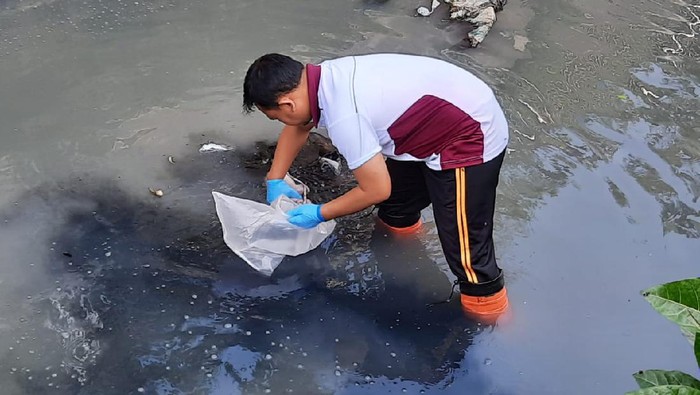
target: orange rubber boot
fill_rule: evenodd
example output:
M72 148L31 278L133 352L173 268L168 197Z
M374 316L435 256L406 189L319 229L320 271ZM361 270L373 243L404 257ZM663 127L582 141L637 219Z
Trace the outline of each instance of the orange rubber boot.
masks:
M377 218L380 223L387 228L393 233L399 235L406 235L418 233L422 227L423 223L420 219L414 224L407 227L394 227L387 224L383 221L381 219Z
M472 296L461 294L461 304L464 311L470 316L485 324L495 324L499 317L505 313L508 310L509 304L506 287L504 288L494 294L487 296Z

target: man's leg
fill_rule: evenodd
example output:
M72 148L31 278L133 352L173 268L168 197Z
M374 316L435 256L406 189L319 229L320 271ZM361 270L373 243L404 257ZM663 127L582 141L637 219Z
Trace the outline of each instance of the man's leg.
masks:
M386 163L390 175L392 188L390 197L378 205L378 218L395 233L411 233L417 231L420 227L421 210L430 205L430 201L422 169L426 166L421 162L398 161L387 158Z
M492 160L481 165L442 171L434 171L424 167L425 177L433 207L434 215L442 247L448 263L453 273L457 276L460 286L462 305L467 312L485 321L493 321L507 309L508 303L502 272L497 264L492 236L496 193L500 170L505 152Z

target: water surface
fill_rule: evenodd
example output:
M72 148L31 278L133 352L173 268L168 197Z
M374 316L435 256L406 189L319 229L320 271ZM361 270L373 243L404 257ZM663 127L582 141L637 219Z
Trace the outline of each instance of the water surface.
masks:
M430 18L414 18L415 3L408 1L148 1L4 0L0 5L0 264L0 380L5 394L252 394L296 392L305 394L468 393L510 394L619 393L636 388L631 374L640 369L676 369L698 374L689 345L675 326L654 312L638 293L649 286L698 275L700 132L696 115L700 96L698 35L700 7L697 1L641 2L559 0L547 2L510 1L482 47L468 50L461 45L466 26L445 22L445 7ZM285 261L271 279L258 275L224 246L211 198L211 189L261 201L264 195L258 173L242 166L241 156L257 140L274 140L279 127L262 117L241 115L241 81L249 63L264 52L282 51L308 63L340 55L387 51L426 54L460 64L492 84L505 109L513 132L499 190L496 243L513 305L513 318L494 328L484 328L462 317L457 302L426 307L448 295L452 278L442 257L429 210L425 232L413 240L394 240L375 228L370 218L341 222L335 235L312 253ZM197 150L208 141L232 146L232 151L204 154ZM147 188L161 188L166 195L158 200Z

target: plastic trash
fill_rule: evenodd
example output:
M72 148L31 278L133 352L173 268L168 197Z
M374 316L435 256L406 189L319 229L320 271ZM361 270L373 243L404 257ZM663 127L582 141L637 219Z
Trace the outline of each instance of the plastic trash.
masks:
M303 229L288 222L286 212L304 203L311 203L306 198L307 187L301 183L297 184L288 177L284 179L304 196L304 200L293 200L285 196L281 196L270 205L226 195L213 191L217 214L222 225L224 241L229 248L256 270L265 275L271 275L285 256L296 256L314 249L331 234L335 227L335 221L327 221L311 229Z
M466 21L473 25L474 29L467 33L467 38L468 42L471 47L477 47L486 37L496 20L496 12L502 11L508 0L442 0L449 5L449 18L452 20ZM432 0L430 7L422 6L416 9L417 14L424 17L430 16L440 4L440 0Z
M321 163L321 167L322 169L326 168L330 168L336 176L341 174L341 166L339 162L328 158L322 157L320 159Z
M424 6L418 7L416 11L420 15L424 17L430 16L440 4L441 3L437 0L433 0L430 8L428 8Z
M204 143L206 144L202 144L199 150L200 153L219 152L232 150L233 148L227 145L214 143Z

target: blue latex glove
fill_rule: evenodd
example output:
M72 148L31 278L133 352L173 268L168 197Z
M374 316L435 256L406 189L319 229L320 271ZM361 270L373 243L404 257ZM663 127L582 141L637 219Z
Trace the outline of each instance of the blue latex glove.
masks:
M273 179L266 181L267 191L267 200L268 204L272 204L276 199L282 195L286 196L293 199L302 199L302 196L288 184L282 179Z
M321 214L321 205L315 204L304 204L293 209L287 212L289 216L288 221L293 224L302 228L309 229L315 227L322 222L326 221Z

